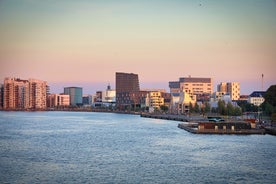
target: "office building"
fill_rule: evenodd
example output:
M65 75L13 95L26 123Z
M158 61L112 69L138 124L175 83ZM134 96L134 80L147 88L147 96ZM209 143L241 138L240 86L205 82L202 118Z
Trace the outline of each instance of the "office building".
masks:
M141 97L145 94L141 93L142 94L139 93L140 89L139 83L138 74L116 72L116 102L117 106L121 109L126 107L127 106L131 106L133 107L137 105L136 103L137 101L141 101L141 99L136 99L140 96Z
M65 107L70 105L70 97L69 95L61 94L50 94L47 96L48 102L48 107Z
M117 93L124 92L129 92L138 91L140 90L139 83L138 74L128 73L126 73L116 72L116 91Z
M70 105L73 106L78 106L83 104L82 99L83 94L82 89L81 87L65 87L64 90L64 94L69 95L70 97Z
M213 83L211 78L201 78L187 77L183 77L178 80L180 81L173 81L169 82L170 92L171 93L178 93L183 92L187 93L191 95L196 95L198 101L203 100L208 100L213 91Z
M212 90L213 83L211 78L204 78L184 77L185 78L180 78L179 81L175 81L169 82L170 92L173 93L179 93L182 91L183 91L190 94L197 95L206 93L208 94L212 94L213 88Z

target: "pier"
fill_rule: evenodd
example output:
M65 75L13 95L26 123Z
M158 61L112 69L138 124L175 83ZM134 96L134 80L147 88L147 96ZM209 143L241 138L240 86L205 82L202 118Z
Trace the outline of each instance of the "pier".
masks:
M184 129L185 130L191 133L198 134L237 134L241 135L260 134L264 134L267 132L263 129L251 129L251 127L249 128L236 128L239 126L247 123L237 122L220 122L218 123L208 122L206 123L182 123L178 124L178 128ZM209 127L204 127L204 124L209 124ZM221 124L222 128L219 128L218 124ZM210 126L211 124L211 128ZM213 128L212 126L213 124Z

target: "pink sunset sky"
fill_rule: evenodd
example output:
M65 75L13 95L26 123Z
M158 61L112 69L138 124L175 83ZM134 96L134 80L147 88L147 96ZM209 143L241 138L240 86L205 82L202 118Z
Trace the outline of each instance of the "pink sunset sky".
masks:
M51 87L51 91L56 93L63 92L63 86L84 86L84 93L93 93L97 90L104 90L109 82L115 88L115 72L138 73L141 88L163 88L168 90L168 82L177 80L181 77L211 77L214 81L214 90L216 90L216 85L221 82L241 82L241 94L249 94L255 90L261 90L261 75L264 74L264 90L276 83L276 1L272 0L262 1L255 0L235 1L188 1L172 0L128 1L124 0L114 1L92 1L84 0L78 1L64 0L54 1L50 0L42 1L1 0L0 5L0 83L3 83L4 77L35 78L47 81Z

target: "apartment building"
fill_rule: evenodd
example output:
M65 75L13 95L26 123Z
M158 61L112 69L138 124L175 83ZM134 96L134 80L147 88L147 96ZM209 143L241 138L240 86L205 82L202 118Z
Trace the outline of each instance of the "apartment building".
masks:
M164 97L162 96L162 92L160 91L149 91L146 98L146 106L147 106L159 109L160 107L160 106L164 105Z
M24 80L17 78L5 78L4 83L4 99L3 103L4 109L30 109L28 108L35 109L45 109L46 107L47 82L40 80L34 79Z
M217 88L217 92L218 92L223 95L229 94L231 98L231 100L239 100L240 96L240 83L236 82L220 82L222 83L218 84Z

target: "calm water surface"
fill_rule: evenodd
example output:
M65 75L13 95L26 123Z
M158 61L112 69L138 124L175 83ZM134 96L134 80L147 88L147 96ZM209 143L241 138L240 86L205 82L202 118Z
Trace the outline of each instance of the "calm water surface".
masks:
M0 112L0 183L276 183L276 137L268 135L250 135L246 136L226 135L196 135L177 128L178 122L143 118L132 115L101 113L79 112Z

